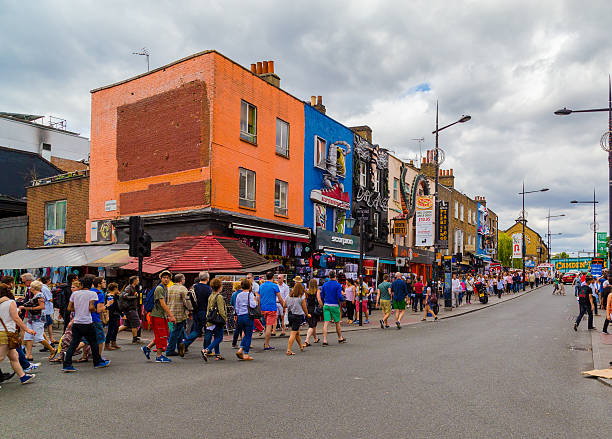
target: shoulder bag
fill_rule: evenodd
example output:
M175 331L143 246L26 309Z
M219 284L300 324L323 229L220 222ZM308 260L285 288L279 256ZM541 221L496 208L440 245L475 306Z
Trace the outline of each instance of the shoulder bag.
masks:
M225 325L225 320L219 312L217 303L219 298L220 294L216 294L213 300L214 304L210 309L207 314L207 322L212 325L212 324L217 325Z
M254 307L250 307L250 299L252 292L249 292L247 299L247 306L248 314L251 319L261 319L262 315L261 308L259 303Z
M9 332L5 324L1 318L0 317L0 322L4 328L5 333L6 332L8 340L8 349L10 350L15 349L20 345L20 341L19 336L17 332Z

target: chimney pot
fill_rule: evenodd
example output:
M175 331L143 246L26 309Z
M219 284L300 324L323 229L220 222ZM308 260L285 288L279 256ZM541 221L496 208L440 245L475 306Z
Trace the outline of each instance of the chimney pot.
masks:
M251 71L252 73L256 73L256 65L257 64L253 63L251 65Z
M423 156L422 161L423 164L426 163L426 158L424 157Z
M311 106L315 106L316 104L316 96L311 96Z
M268 73L268 61L263 61L262 69L262 73Z
M451 167L450 172L450 176L453 176L453 170Z
M322 96L317 96L317 105L322 105Z
M262 74L262 62L257 62L256 70L256 74Z
M274 73L274 61L268 61L268 69L269 73Z

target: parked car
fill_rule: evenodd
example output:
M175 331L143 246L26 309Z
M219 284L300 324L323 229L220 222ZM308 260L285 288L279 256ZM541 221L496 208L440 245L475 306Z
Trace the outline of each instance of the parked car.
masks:
M572 284L574 280L577 275L580 275L580 272L576 271L567 271L562 277L562 282L565 284Z

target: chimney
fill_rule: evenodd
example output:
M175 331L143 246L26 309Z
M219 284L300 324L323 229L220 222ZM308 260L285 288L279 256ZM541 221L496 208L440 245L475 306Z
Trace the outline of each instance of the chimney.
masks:
M310 105L314 107L316 104L316 96L311 96L311 98Z
M316 105L313 106L314 108L323 114L326 114L326 109L322 102L322 96L317 96Z
M256 64L252 63L254 64L251 64L251 72L255 74L256 74Z
M264 61L262 62L257 62L255 71L253 70L254 64L251 64L251 71L261 78L275 87L280 88L280 77L274 73L274 61Z
M447 187L454 188L454 180L453 169L449 169L451 170L445 170L442 175L439 179L440 184L442 184Z
M349 129L363 138L370 143L372 143L372 129L368 126L363 125L365 126L361 126L349 127Z

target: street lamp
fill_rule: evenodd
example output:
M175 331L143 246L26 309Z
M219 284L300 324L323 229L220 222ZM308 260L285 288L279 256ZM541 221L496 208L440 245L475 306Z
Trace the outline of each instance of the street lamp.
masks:
M594 188L593 195L593 200L591 201L581 201L573 200L569 202L572 204L593 204L593 257L597 257L596 248L597 225L596 220L596 205L598 202L596 199L595 189Z
M525 234L525 194L549 191L549 188L544 188L537 190L529 191L525 191L524 181L523 180L522 188L522 192L519 193L519 195L522 195L522 212L521 216L522 224L522 243L521 247L522 247L521 251L522 259L522 272L523 278L522 276L523 281L522 283L524 292L526 290L525 279Z
M609 197L609 215L608 236L612 237L612 140L611 136L612 130L612 82L609 74L609 85L608 108L580 110L572 110L565 108L555 111L554 114L559 115L569 115L573 113L580 113L599 112L608 111L608 129L601 138L600 142L601 148L608 152L608 168L609 189L608 193ZM611 257L610 250L608 247L608 267L610 267Z
M462 115L460 119L450 124L440 127L439 126L439 114L438 101L436 101L436 129L431 133L435 135L435 150L434 154L435 166L435 190L434 197L436 205L436 230L437 230L439 210L439 154L439 132L456 124L460 123L464 123L472 119L470 115ZM445 307L450 308L452 305L452 295L445 293ZM434 240L434 255L437 256L438 250L438 237L436 232ZM436 262L434 257L433 269L432 272L436 272L434 278L437 283L439 278Z
M550 256L551 252L550 248L551 246L550 235L551 237L550 228L550 218L555 218L567 216L564 214L554 215L550 215L550 210L549 208L549 213L547 217L546 217L548 221L547 233L548 239L547 244L548 242L548 249L547 262L550 263ZM560 233L559 233L557 234L562 234Z
M559 233L547 234L548 244L549 242L548 255L548 261L550 264L551 244L551 236L555 236L562 235L562 234L560 231Z

